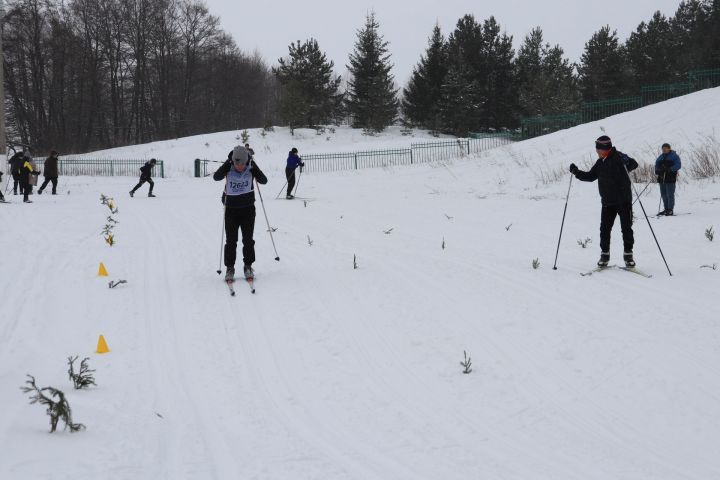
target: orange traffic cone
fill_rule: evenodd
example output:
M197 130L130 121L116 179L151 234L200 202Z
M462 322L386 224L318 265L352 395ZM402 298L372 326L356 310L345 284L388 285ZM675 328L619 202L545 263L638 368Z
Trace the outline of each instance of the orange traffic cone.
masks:
M97 349L95 353L102 354L110 352L110 351L105 340L103 335L100 335L98 340Z

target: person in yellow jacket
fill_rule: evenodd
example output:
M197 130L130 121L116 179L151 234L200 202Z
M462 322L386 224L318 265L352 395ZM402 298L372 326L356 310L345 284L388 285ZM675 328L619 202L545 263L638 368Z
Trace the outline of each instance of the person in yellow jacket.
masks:
M37 184L37 177L40 172L36 170L34 161L28 152L26 150L23 163L19 170L19 174L21 187L24 197L24 203L32 203L28 196L32 193L32 186Z

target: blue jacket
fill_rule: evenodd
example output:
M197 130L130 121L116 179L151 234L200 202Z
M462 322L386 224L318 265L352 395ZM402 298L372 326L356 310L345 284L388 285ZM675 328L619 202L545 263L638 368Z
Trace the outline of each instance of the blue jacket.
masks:
M662 154L656 159L655 166L655 172L658 177L658 183L676 183L677 177L677 173L681 168L681 162L680 158L674 150L672 150L667 154Z
M290 170L294 170L299 166L304 166L304 164L299 156L291 151L288 156L287 161L287 166L286 168Z

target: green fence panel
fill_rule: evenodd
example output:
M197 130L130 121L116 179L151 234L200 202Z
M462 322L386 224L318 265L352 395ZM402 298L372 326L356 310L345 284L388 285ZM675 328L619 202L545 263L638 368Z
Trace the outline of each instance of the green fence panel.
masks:
M581 123L581 118L580 114L568 114L561 115L525 118L521 120L521 125L520 138L525 139L532 138L565 129L573 127Z
M461 157L465 156L469 154L469 142L466 138L453 140L422 143L415 143L411 144L413 163L425 163L444 160Z
M602 119L611 116L637 109L642 107L642 96L618 99L614 99L584 103L581 108L582 118L582 123L586 123Z
M709 88L714 88L720 86L720 69L706 69L702 70L694 70L688 73L688 78L692 91L696 91Z
M413 157L411 149L387 149L383 150L367 151L356 152L356 169L384 167L404 165L409 165L413 163Z
M58 171L61 176L140 176L139 170L148 160L132 159L75 159L62 157L58 161ZM154 170L155 175L164 178L164 161L158 160Z
M692 91L692 87L691 83L679 83L675 84L667 84L641 87L641 94L643 105L648 105L664 101L690 93Z
M343 170L351 170L357 168L357 158L355 153L329 153L325 154L309 154L302 157L305 164L304 171L311 173L329 172Z
M469 134L470 138L468 141L468 149L469 153L478 153L487 150L503 146L514 142L519 139L519 135L507 132L505 133L493 133L489 134L473 133Z

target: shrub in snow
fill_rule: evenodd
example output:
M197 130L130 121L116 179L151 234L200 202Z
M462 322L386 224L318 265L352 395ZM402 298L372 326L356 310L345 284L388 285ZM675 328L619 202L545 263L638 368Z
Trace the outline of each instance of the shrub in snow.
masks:
M78 359L78 355L74 357L68 357L68 366L69 364L68 374L69 378L73 383L75 389L84 389L92 385L96 385L93 373L96 371L94 369L90 369L88 365L89 357L84 358L80 363L80 368L77 374L74 370L74 362Z
M241 132L241 139L243 144L248 143L248 142L250 138L250 134L247 129L246 129Z
M472 366L471 358L467 356L467 354L465 350L464 353L464 360L460 362L460 365L464 368L462 373L464 374L468 374L472 372L471 364Z
M579 244L582 248L586 248L589 243L592 243L591 237L590 239L589 237L585 239L584 240L580 239L577 240L578 246Z
M534 258L536 259L533 259L532 264L533 269L538 269L540 267L540 263L538 258Z
M714 235L713 226L712 226L705 230L705 234L706 238L710 241L713 241L714 237Z
M69 428L72 433L86 428L84 425L79 423L73 423L71 409L63 392L52 387L37 388L35 377L30 375L26 375L30 378L26 382L27 386L21 387L22 392L30 394L30 404L39 404L47 406L46 412L50 417L51 433L56 431L58 422L61 420L65 423L64 429Z

